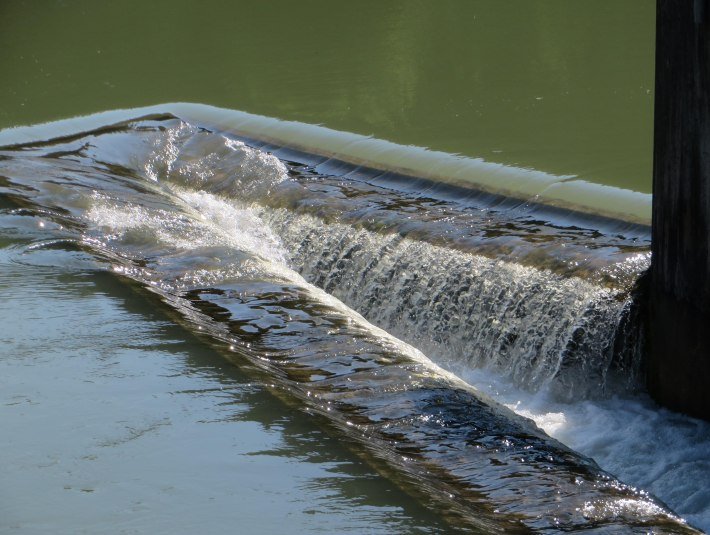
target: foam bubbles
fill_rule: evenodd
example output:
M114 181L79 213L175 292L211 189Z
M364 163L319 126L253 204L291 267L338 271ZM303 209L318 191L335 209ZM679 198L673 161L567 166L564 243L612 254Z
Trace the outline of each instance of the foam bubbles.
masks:
M286 252L280 240L270 229L258 215L254 209L236 204L225 200L212 194L202 191L176 190L176 193L203 225L209 227L211 234L225 240L226 244L258 256L276 264L286 264Z
M592 458L603 468L628 483L647 490L662 500L690 523L710 532L710 424L660 408L649 399L641 395L621 397L604 400L589 400L566 403L553 402L544 391L533 394L516 388L496 374L481 370L474 370L465 374L464 379L521 415L531 418L546 432L577 451Z
M173 192L178 203L173 210L120 201L102 194L94 194L92 207L84 215L90 226L84 236L84 241L92 247L107 251L118 250L123 255L138 258L155 258L163 275L154 282L166 290L183 290L194 287L209 286L228 280L261 278L266 273L286 280L301 279L298 275L286 267L284 250L279 241L263 223L251 208L238 206L205 192L192 192L175 188Z

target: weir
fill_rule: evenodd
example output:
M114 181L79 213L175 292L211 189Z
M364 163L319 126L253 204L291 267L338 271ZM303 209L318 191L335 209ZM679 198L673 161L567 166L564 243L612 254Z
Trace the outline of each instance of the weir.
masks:
M386 173L388 180L402 175L409 179L428 179L438 184L459 185L472 192L495 194L524 203L531 203L571 210L575 213L609 217L613 220L648 227L651 221L651 195L580 180L572 176L559 176L539 171L508 166L493 162L410 146L405 146L353 133L337 131L326 127L276 119L239 111L192 103L167 103L154 106L104 112L78 118L25 127L17 127L0 131L0 146L18 144L69 136L145 116L168 114L210 131L245 138L269 148L282 148L284 152L305 155L310 164L320 163L324 172L334 174L344 163L349 171L354 168L370 168L380 175Z
M13 145L3 149L3 195L14 218L38 218L48 238L32 247L78 247L91 252L115 272L153 289L190 321L267 371L308 408L330 417L341 430L416 483L422 481L443 508L483 529L606 529L691 531L658 501L626 485L461 380L467 368L494 369L528 391L544 391L563 400L596 398L628 392L640 387L642 332L632 294L636 280L649 263L649 234L641 215L648 197L630 194L628 218L610 209L600 218L591 203L581 215L558 198L553 202L543 193L556 183L593 189L600 204L609 191L545 175L537 185L523 184L515 195L512 178L506 192L486 188L491 173L514 175L514 171L480 161L465 161L466 178L441 185L435 168L420 182L405 179L414 168L377 169L375 161L353 158L352 147L370 146L371 156L396 154L399 148L349 136L342 157L307 152L308 144L275 146L278 121L240 114L242 130L211 123L217 111L182 105L165 107L113 113L36 128L0 132L0 140ZM193 116L190 121L173 118L174 106Z

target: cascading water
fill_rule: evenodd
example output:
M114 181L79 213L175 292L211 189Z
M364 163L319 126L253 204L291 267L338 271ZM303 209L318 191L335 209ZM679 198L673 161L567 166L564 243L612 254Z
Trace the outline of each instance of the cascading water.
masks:
M258 203L260 216L282 240L292 266L310 282L337 297L372 321L435 357L440 364L459 373L469 368L488 368L504 372L516 385L531 390L550 389L563 399L581 399L602 394L607 390L635 387L641 364L639 322L627 322L632 307L631 288L639 274L648 267L648 232L630 236L606 235L570 225L559 227L517 207L514 215L481 203L479 199L465 203L436 200L373 185L366 179L332 177L292 164L294 179L275 187L274 173L286 173L285 167L274 172L263 160L258 192L242 178L260 156L247 154L228 139L216 148L214 135L182 127L156 152L164 157L163 168L171 181ZM228 170L236 166L240 171L236 175Z
M325 230L320 219L282 211L264 212L262 216L288 246L293 264L308 280L344 301L370 320L425 351L443 365L459 373L466 368L489 368L504 373L517 385L532 390L551 388L565 399L578 399L597 394L607 386L607 377L613 365L616 328L631 305L629 297L620 297L618 292L575 278L566 278L528 266L495 260L471 253L452 250L392 234L384 236L332 222ZM628 379L632 385L639 362L631 362ZM637 354L637 346L624 350Z
M409 487L416 487L457 522L490 531L538 529L691 532L657 500L622 483L463 381L483 387L521 414L535 418L547 431L562 436L575 426L565 420L584 410L596 419L617 409L614 399L637 390L643 339L630 291L648 263L648 233L642 224L578 215L563 207L452 185L444 187L431 178L420 181L276 145L273 137L220 133L167 116L124 123L45 142L8 147L1 152L3 209L8 218L41 220L48 237L27 247L81 247L116 271L152 288L196 325L269 371L309 408L325 414L372 455L397 468ZM692 431L671 433L698 476L681 490L654 483L688 471L647 453L657 461L657 479L642 482L697 524L707 522L707 453L710 443L707 426L694 422ZM618 447L607 457L598 443L614 440L581 432L565 441L625 477ZM637 433L655 411L640 403ZM616 442L634 449L633 437L624 436Z

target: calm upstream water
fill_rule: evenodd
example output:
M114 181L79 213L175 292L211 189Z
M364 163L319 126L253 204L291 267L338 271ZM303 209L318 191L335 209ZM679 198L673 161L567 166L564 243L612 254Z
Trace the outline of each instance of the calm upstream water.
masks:
M452 0L267 1L209 0L198 3L187 0L96 2L92 0L18 0L0 3L0 70L0 126L28 124L106 110L177 101L199 102L338 129L524 167L650 192L655 5L653 0L598 1Z
M634 301L635 284L648 265L653 3L484 2L290 3L113 3L67 2L1 4L2 69L9 74L0 94L0 228L2 420L0 531L35 533L253 532L480 533L544 531L691 533L710 526L710 425L657 408L643 393L643 330ZM131 108L30 127L18 126L116 108ZM163 104L168 99L209 104Z

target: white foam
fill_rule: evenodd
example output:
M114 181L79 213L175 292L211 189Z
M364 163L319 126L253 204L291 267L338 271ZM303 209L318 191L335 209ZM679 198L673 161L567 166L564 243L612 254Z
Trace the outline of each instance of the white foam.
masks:
M210 228L216 236L223 238L229 246L234 247L277 264L286 264L287 253L280 240L261 219L252 208L238 205L212 194L200 191L181 190L173 188L176 193L202 223Z
M125 243L152 245L156 241L180 249L191 250L204 247L230 247L275 263L285 264L286 253L280 241L261 220L251 208L237 206L209 193L188 191L175 188L174 191L184 204L187 214L157 209L148 209L137 204L117 202L103 195L94 194L94 203L87 213L88 220L102 228L107 240L121 238Z
M521 415L532 419L547 433L573 449L592 458L603 468L628 483L648 491L657 496L691 524L710 532L710 424L660 408L648 398L640 395L604 400L590 400L568 403L553 402L543 391L533 394L517 389L496 374L480 369L461 374L465 380Z

